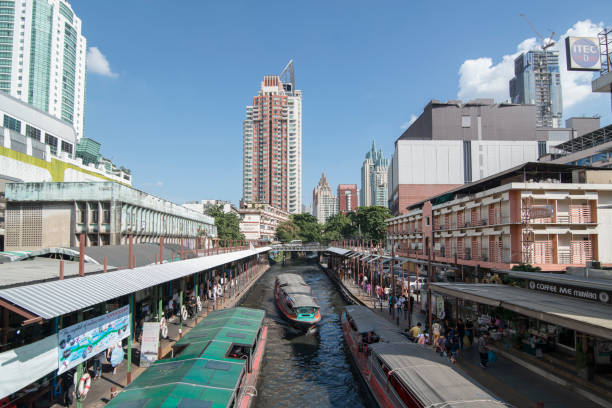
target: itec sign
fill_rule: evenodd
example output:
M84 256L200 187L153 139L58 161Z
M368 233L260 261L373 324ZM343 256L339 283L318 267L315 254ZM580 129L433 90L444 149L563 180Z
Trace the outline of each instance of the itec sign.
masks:
M567 69L571 71L597 71L601 70L600 52L598 39L595 37L568 37L565 40L566 48Z

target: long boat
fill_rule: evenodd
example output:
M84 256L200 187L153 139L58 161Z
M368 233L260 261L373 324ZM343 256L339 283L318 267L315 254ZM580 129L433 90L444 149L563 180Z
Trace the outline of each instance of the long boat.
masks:
M308 330L321 320L320 308L316 300L312 294L312 289L306 283L300 275L288 273L277 275L275 283L275 300L277 305L283 316L291 322L297 328L303 330Z
M195 407L224 408L249 408L254 401L258 376L261 369L267 335L267 328L264 324L265 311L261 310L239 307L212 312L178 341L173 345L173 357L155 362L113 399L109 403L106 407Z
M347 306L340 316L345 339L349 347L354 363L379 406L383 408L423 408L427 407L464 408L497 408L510 406L497 398L445 359L434 352L429 347L410 342L394 325L365 306Z

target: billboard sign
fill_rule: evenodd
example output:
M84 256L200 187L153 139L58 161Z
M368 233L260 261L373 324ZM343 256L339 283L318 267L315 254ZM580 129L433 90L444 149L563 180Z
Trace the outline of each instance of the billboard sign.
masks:
M594 37L567 37L565 41L566 43L566 49L567 69L571 71L600 71L601 65L599 43L598 38Z
M58 336L59 351L58 354L58 375L70 369L102 352L130 335L129 318L129 306L127 305L109 313L73 325L59 331Z
M141 356L140 367L147 367L157 360L158 355L158 351L160 328L160 322L144 322L143 329L140 354Z
M531 219L541 219L550 218L554 216L554 206L550 205L541 205L537 206L534 206L529 209L529 214Z

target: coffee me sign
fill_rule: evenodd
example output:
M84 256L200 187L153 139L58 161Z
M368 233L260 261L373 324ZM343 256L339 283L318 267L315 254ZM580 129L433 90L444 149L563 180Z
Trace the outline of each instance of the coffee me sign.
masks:
M609 304L611 295L610 291L561 284L555 283L532 280L528 280L527 287L532 290L540 291L554 294L576 298L585 300L589 300Z

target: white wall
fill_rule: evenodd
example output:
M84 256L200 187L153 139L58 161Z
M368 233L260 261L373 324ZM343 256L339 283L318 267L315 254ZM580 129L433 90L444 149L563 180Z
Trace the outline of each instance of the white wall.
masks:
M537 161L538 157L538 141L471 141L472 167L472 180L475 181L492 175L529 161Z
M394 152L394 172L397 171L397 178L394 174L393 184L462 184L464 180L463 175L462 141L397 140L397 156ZM399 158L396 165L395 157Z
M597 218L598 224L597 228L598 236L598 247L599 261L603 263L612 263L612 192L608 192L600 191L598 194L598 207Z

